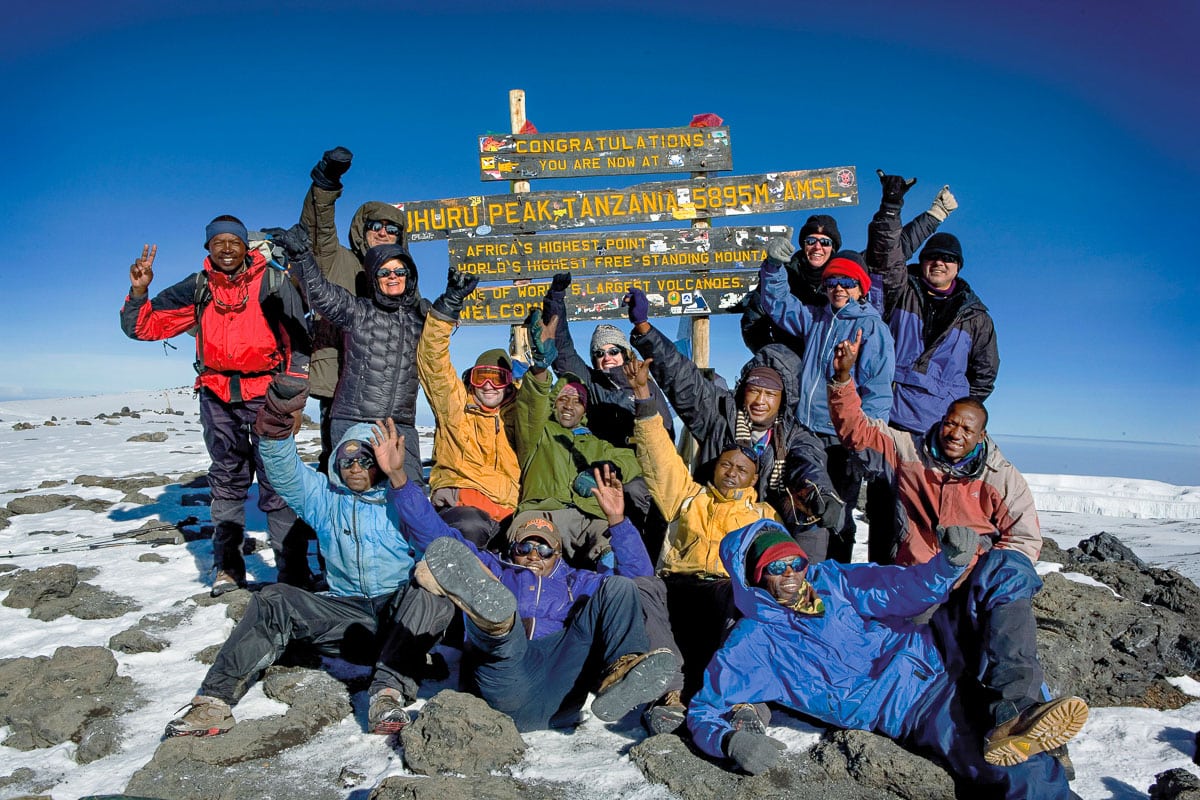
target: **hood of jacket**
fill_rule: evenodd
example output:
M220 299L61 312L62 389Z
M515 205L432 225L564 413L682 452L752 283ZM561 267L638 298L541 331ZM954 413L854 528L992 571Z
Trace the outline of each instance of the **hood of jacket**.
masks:
M742 408L742 393L747 376L752 369L763 366L774 368L780 375L784 386L781 398L779 416L795 416L799 399L799 380L802 368L801 360L794 350L784 344L769 344L757 351L750 360L744 364L734 389L738 407Z
M366 231L365 227L368 220L379 220L393 222L401 226L401 233L398 239L398 244L404 245L406 240L406 218L404 212L392 205L381 201L370 201L360 206L353 216L350 226L348 236L350 248L361 263L368 249L365 236Z
M410 306L420 302L418 287L419 275L417 266L406 246L399 244L377 246L370 258L364 261L364 268L370 283L374 304L387 311L394 311L404 306ZM407 277L403 294L397 297L386 295L378 290L377 271L390 260L398 260L405 264L409 272ZM367 263L377 258L381 259L378 264ZM380 256L382 250L384 255Z
M372 424L364 423L356 423L349 428L338 442L334 445L327 469L328 478L335 489L344 494L356 494L347 487L336 465L336 454L345 443L354 440L362 441L370 444L373 428ZM380 469L380 480L367 490L358 494L366 502L382 505L386 503L387 477Z
M730 577L735 604L745 617L765 622L779 621L786 625L794 612L779 604L765 589L747 584L746 555L755 538L766 530L778 530L789 536L787 529L778 521L764 519L730 532L722 539L719 551L721 560ZM806 577L811 582L812 572L818 565L810 565Z

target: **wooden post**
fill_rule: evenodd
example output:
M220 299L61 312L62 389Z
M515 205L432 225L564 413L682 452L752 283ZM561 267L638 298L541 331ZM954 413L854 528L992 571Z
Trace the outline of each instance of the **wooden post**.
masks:
M520 133L527 121L525 107L525 94L523 89L512 89L509 93L509 104L511 133L516 134ZM521 360L527 360L531 351L528 332L523 325L518 324L510 326L510 355ZM530 189L530 184L528 180L511 181L511 193L528 193Z

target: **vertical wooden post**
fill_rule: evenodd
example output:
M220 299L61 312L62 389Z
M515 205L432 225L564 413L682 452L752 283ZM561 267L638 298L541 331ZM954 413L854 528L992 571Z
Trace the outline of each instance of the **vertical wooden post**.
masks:
M512 89L509 93L509 105L511 133L516 134L520 133L526 123L525 98L524 89ZM524 361L529 358L531 352L528 332L523 325L511 325L510 330L510 355ZM511 193L526 193L530 191L529 181L525 180L511 181Z

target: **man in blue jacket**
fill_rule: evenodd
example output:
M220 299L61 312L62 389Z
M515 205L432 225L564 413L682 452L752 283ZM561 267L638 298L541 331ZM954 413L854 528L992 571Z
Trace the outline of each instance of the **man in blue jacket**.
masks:
M405 446L393 423L386 419L373 444L380 464L390 481L389 500L405 535L425 551L425 564L434 581L425 587L444 594L465 613L468 651L463 668L491 707L510 716L520 731L545 729L560 720L577 719L578 698L600 678L591 712L602 721L615 721L636 706L660 698L678 672L680 660L668 645L669 630L647 631L635 578L653 580L653 569L636 528L625 517L622 485L608 465L594 470L596 486L592 491L609 523L613 562L601 558L596 571L571 568L562 559L563 540L548 512L516 519L510 530L507 559L478 548L440 518L422 491L409 481L404 469ZM665 612L651 618L666 621Z
M752 775L774 767L785 745L748 725L736 728L729 718L736 704L777 702L831 725L880 733L937 756L974 795L1013 798L1066 798L1071 796L1063 766L1046 752L1065 743L1082 728L1088 713L1084 701L1071 696L1043 704L1004 731L1004 740L983 740L991 721L984 705L976 708L964 699L972 678L947 671L953 659L940 651L930 627L909 619L945 599L978 548L978 534L962 525L943 530L940 555L927 563L908 568L865 564L845 565L830 561L809 565L803 552L778 524L765 520L733 532L722 542L721 555L733 580L734 600L744 615L706 670L704 687L692 700L686 721L697 746L713 757L729 757Z
M269 479L291 508L314 529L325 560L329 591L316 594L285 584L272 584L252 596L245 614L219 652L185 714L167 724L166 736L208 736L226 733L235 723L230 707L239 700L256 674L277 660L292 640L313 646L323 653L360 661L364 654L378 655L370 691L369 728L375 734L397 733L412 717L404 707L414 701L428 650L435 644L453 617L454 608L446 599L431 594L410 583L417 553L389 516L384 473L377 464L371 443L372 426L360 424L350 427L337 444L326 479L300 461L293 436L294 421L307 399L307 382L281 375L274 378L255 424L260 454Z

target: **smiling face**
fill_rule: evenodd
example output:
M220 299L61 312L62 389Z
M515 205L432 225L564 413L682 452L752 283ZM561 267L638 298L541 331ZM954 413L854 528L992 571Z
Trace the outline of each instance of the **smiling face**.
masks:
M797 603L807 570L806 566L798 573L793 571L790 564L781 575L772 575L764 571L762 579L762 588L766 589L776 601L785 606L791 607Z
M625 356L624 351L613 345L607 345L593 352L593 362L595 367L600 370L605 371L615 367L622 367L625 363Z
M554 416L556 421L565 428L573 428L579 425L585 413L585 408L580 399L577 388L573 386L567 386L559 394L554 402Z
M933 289L944 290L949 288L957 276L960 266L958 262L953 260L948 256L937 254L930 258L922 259L920 267L923 278Z
M513 563L526 568L538 575L543 577L551 573L558 562L560 556L556 550L548 557L543 557L536 546L532 548L528 554L522 555L516 552L516 543L510 553L510 557ZM536 536L530 536L522 541L536 545L550 546L548 542Z
M939 445L944 455L951 461L957 461L966 457L985 436L986 419L983 412L972 406L964 404L955 404L950 407L940 425L938 436Z
M366 226L365 233L365 239L368 249L383 244L394 244L398 243L399 235L389 233L382 227L377 231L371 228L380 226L372 224L376 221L369 221ZM386 225L392 223L387 223L383 221L379 221Z
M210 263L221 272L227 274L234 274L244 266L247 252L246 244L234 234L228 233L221 233L213 237L207 244L207 248L210 254Z
M862 298L862 292L861 287L855 282L854 286L849 288L841 286L825 287L826 295L829 299L831 307L836 311L844 307L852 300L856 301Z
M750 487L756 482L758 474L757 464L749 459L740 449L732 449L726 451L719 456L714 466L713 485L724 494L730 494L735 491Z
M398 259L391 259L384 263L376 273L376 280L379 291L384 295L393 297L403 295L406 290L408 266ZM394 274L398 269L403 275Z
M814 268L823 268L834 252L833 242L826 234L816 233L805 237L801 242L804 255L810 266ZM812 245L807 242L811 239L815 240Z
M745 387L743 393L743 404L752 425L757 429L763 429L771 426L777 418L781 402L782 391L751 385Z

